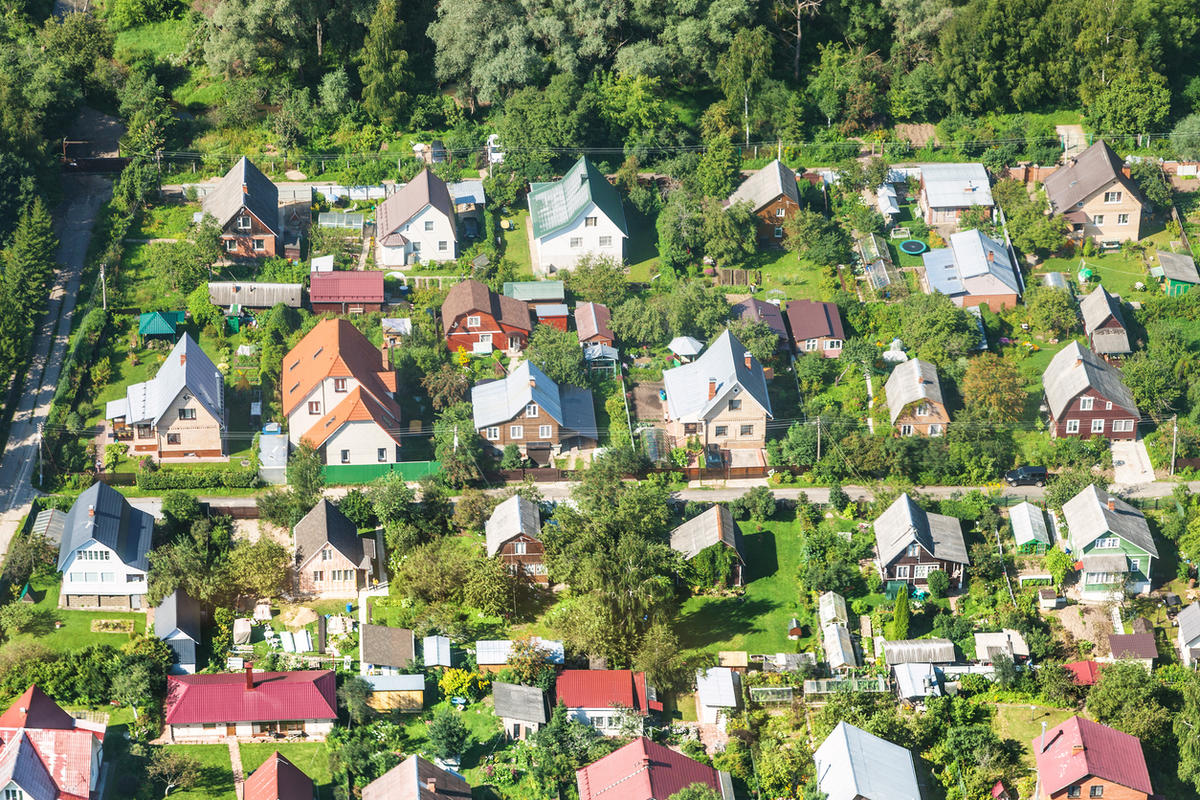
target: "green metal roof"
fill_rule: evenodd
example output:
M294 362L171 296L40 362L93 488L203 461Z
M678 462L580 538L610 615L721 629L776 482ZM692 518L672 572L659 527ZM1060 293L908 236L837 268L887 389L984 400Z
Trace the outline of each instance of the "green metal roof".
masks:
M537 301L552 301L561 302L565 297L565 289L564 282L560 280L504 282L502 293L508 297L526 302Z
M185 311L156 311L141 314L139 318L139 335L175 335L177 327L185 320Z
M568 227L592 202L628 237L628 230L620 197L617 191L586 157L581 157L576 163L559 181L531 184L529 203L534 236L540 239Z

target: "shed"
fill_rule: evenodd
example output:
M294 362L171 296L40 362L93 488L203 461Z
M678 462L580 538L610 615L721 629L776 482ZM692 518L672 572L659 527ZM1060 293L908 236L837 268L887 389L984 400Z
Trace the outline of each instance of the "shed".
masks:
M1109 637L1109 643L1111 651L1111 657L1113 661L1130 661L1142 664L1149 671L1153 667L1153 662L1158 656L1156 641L1153 633L1134 633L1132 634L1114 634Z
M749 655L747 651L719 651L717 655L717 663L719 667L726 667L738 672L745 673L749 665Z
M821 627L833 623L849 624L845 600L841 595L835 592L830 591L821 595L819 599L819 614Z
M1179 254L1158 250L1157 254L1163 274L1165 292L1169 296L1175 296L1185 294L1193 286L1200 283L1200 279L1194 259L1189 254L1183 253Z
M423 663L426 668L435 667L452 667L451 640L445 636L433 635L424 637L423 642Z
M719 724L723 729L726 716L736 712L742 706L740 674L731 669L723 667L715 667L705 670L696 670L697 695L696 702L698 719L703 724Z
M884 641L883 646L884 658L889 665L909 663L952 663L956 660L954 643L950 639L932 638L922 639Z
M262 432L259 437L259 477L268 485L286 485L286 470L289 446L287 434L281 433L272 433Z
M893 664L892 670L895 681L895 687L897 696L900 700L919 701L928 697L941 696L943 692L939 675L936 667L929 663L914 663Z
M384 318L380 321L385 342L390 346L399 343L404 337L411 336L412 332L412 322L411 318Z
M217 306L225 308L233 307L266 309L281 304L293 308L300 308L302 301L302 283L278 283L226 281L228 282L209 282L208 289L210 302Z
M371 692L367 700L368 705L378 711L420 712L423 708L425 679L423 674L383 675L366 675L362 678L371 686Z
M529 281L505 282L502 287L502 294L513 299L531 303L562 303L565 298L565 283L560 280L546 280L544 281Z
M1014 661L1026 659L1031 655L1027 644L1019 631L1012 629L1004 629L999 632L974 633L976 660L986 664L994 663L998 656L1005 655Z
M1193 602L1177 613L1178 632L1177 639L1184 665L1191 666L1200 660L1200 602Z
M507 666L513 644L512 640L477 640L476 645L476 662L481 671L488 672L499 672ZM543 639L539 637L531 637L532 643L546 652L546 663L562 666L565 661L565 651L563 642Z
M169 336L174 339L178 328L185 320L187 314L183 311L154 311L140 314L138 334L142 337L157 336Z
M1010 513L1010 519L1018 552L1044 554L1050 543L1050 539L1043 510L1038 507L1026 501L1015 506Z
M550 720L546 692L540 688L498 681L492 684L495 716L500 718L506 735L513 739L524 739L530 734L535 733Z
M1056 590L1052 588L1043 588L1038 590L1039 606L1040 608L1049 610L1058 608L1063 602L1063 598L1061 598Z

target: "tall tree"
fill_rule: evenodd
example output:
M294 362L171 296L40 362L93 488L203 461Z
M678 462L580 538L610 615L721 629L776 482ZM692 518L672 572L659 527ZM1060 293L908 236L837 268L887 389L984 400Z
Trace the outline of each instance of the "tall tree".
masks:
M1027 395L1020 372L1014 362L987 351L969 360L960 387L967 411L981 418L998 422L1009 422L1017 420L1021 416Z
M54 265L54 254L57 247L57 240L53 233L51 217L39 197L24 210L19 219L10 244L3 254L4 281L8 284L13 296L28 313L45 308L48 288Z
M824 0L776 0L776 13L787 25L781 25L784 40L792 42L792 64L793 80L798 83L801 77L800 69L801 61L803 28L805 20L815 17L819 12Z
M607 256L589 253L582 257L573 268L566 273L566 287L581 300L604 304L612 309L621 303L629 294L626 267L617 259Z
M288 459L287 472L287 479L295 498L296 504L303 509L310 509L321 498L325 483L321 453L305 441L301 442Z
M762 27L738 30L729 48L717 61L717 80L728 102L734 104L740 101L742 105L745 134L745 143L749 145L749 108L751 95L759 89L770 74L772 61L772 45L769 33Z
M471 403L463 402L447 407L437 418L434 424L434 436L435 454L442 467L442 474L451 486L464 487L478 480L482 474L481 460L483 456L481 439L474 426Z
M541 324L536 326L527 346L526 357L532 365L538 368L557 384L570 384L576 386L586 386L587 382L583 364L583 357L577 335L573 332L560 330L550 325Z
M405 123L409 103L409 90L414 78L408 64L408 54L404 49L406 34L397 0L380 0L371 19L363 45L357 56L363 105L367 112L382 123L395 127Z

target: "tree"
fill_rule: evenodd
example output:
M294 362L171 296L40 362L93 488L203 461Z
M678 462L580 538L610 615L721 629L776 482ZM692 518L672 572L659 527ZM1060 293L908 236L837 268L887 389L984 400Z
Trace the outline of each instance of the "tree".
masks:
M953 360L970 353L978 344L979 333L974 319L946 295L939 293L927 294L912 294L900 302L901 322L900 335L904 342L915 349L918 357L930 361L939 366L945 366Z
M397 128L406 122L409 105L409 90L413 81L408 54L404 48L406 39L405 28L397 0L380 0L371 19L363 44L357 55L363 106L370 115L383 124Z
M54 235L50 216L40 198L36 198L20 215L9 245L2 253L3 279L7 284L14 300L24 308L26 314L45 308L49 283L54 270L54 254L57 248L57 239Z
M722 795L706 783L695 783L676 792L669 796L668 800L721 800Z
M1133 59L1127 59L1110 82L1096 93L1089 102L1085 102L1085 115L1092 126L1102 133L1122 135L1132 135L1158 131L1169 116L1171 96L1166 80L1163 76L1143 64L1133 63Z
M410 519L412 515L412 508L416 500L415 493L398 473L390 472L370 484L366 492L376 517L382 525L386 526Z
M639 297L631 297L613 310L610 326L617 338L626 346L656 346L666 342L668 332L666 315L660 304L649 302Z
M1045 286L1030 286L1025 295L1026 309L1030 322L1036 330L1041 331L1056 337L1062 337L1078 324L1077 311L1069 293L1065 291Z
M1163 743L1170 728L1172 713L1163 705L1159 684L1148 680L1145 670L1138 664L1118 662L1105 667L1088 695L1087 710L1097 721L1137 737L1152 746Z
M519 448L516 444L509 442L503 449L501 461L501 468L507 470L513 470L520 469L525 463L525 458L521 453Z
M1182 683L1180 688L1182 695L1182 707L1173 716L1173 733L1178 744L1179 756L1178 776L1180 780L1188 783L1200 791L1200 730L1196 725L1196 720L1200 718L1200 682L1192 672Z
M1131 176L1138 186L1142 194L1156 210L1164 210L1170 208L1173 202L1170 186L1164 174L1162 166L1156 161L1149 159L1144 159L1134 163L1130 167Z
M449 708L443 708L435 713L432 720L427 724L427 734L429 739L430 751L435 758L448 759L460 756L465 751L469 737L469 732L459 713Z
M743 108L743 119L745 131L745 143L749 146L749 111L750 97L763 83L771 72L773 46L766 28L758 27L738 30L728 50L718 57L716 75L717 81L731 106L735 106L740 101Z
M726 266L742 264L756 252L756 218L749 203L737 203L727 208L717 199L705 198L703 202L703 232L705 253L719 265Z
M648 681L657 688L666 691L682 687L690 677L686 662L682 657L679 642L670 625L663 623L655 623L645 633L633 658L633 669L646 672Z
M280 596L289 586L289 568L292 564L292 559L287 548L267 536L261 536L253 542L241 539L234 545L230 559L233 577L240 593L260 598L271 598Z
M627 279L627 270L620 261L609 256L592 253L588 253L581 257L575 266L566 273L566 287L581 300L603 304L612 309L621 303L629 294Z
M1056 586L1062 586L1070 573L1074 571L1074 562L1070 555L1056 547L1047 551L1044 561L1044 566L1051 575Z
M897 597L894 609L891 625L891 636L893 640L903 640L908 638L911 613L911 609L906 588L904 588Z
M195 495L182 491L169 491L163 496L162 503L163 522L169 534L173 536L189 531L195 521L203 515L200 504Z
M719 199L727 198L732 192L740 176L741 157L738 149L734 147L728 136L717 136L706 142L706 148L699 161L694 177L696 188L703 197Z
M927 580L927 587L933 599L939 599L945 596L949 588L949 578L945 571L940 569L930 571Z
M529 340L525 355L530 364L538 368L552 381L560 386L566 384L582 387L587 385L586 375L583 364L583 356L577 335L573 332L560 330L554 326L542 324L536 326Z
M113 702L132 708L136 720L138 707L150 705L155 696L154 682L156 678L149 664L144 661L139 661L113 674L110 692Z
M767 365L774 363L779 355L780 339L776 331L763 321L752 319L735 319L729 323L729 331L762 364Z
M287 468L287 479L297 506L306 511L314 506L322 496L325 483L321 454L306 441L302 440L289 458Z
M223 321L222 310L211 302L206 284L200 284L188 296L186 303L188 313L196 324L203 329L209 327L217 328Z
M437 78L444 84L456 84L470 102L492 103L502 100L510 91L535 84L545 70L545 61L536 48L533 33L519 4L511 0L444 0L437 5L437 19L428 27L428 35L434 45ZM509 145L508 136L501 138Z
M369 704L372 691L371 685L363 678L357 675L347 675L337 690L337 696L352 725L362 725L373 717L373 710Z
M1158 417L1177 408L1184 395L1185 387L1181 386L1172 362L1165 358L1163 353L1152 347L1150 351L1138 351L1123 361L1121 371L1125 382L1139 407L1154 416Z
M443 476L450 486L460 489L480 479L482 472L480 461L483 455L481 440L474 426L472 405L463 401L447 407L437 417L434 424L434 436L435 456L441 463Z
M842 133L851 133L878 125L887 108L886 68L878 54L859 46L851 48L840 42L819 45L820 60L809 82L809 91L825 119L828 128L836 120L842 122L841 129Z
M436 371L423 374L421 384L430 397L434 410L438 410L465 400L470 386L466 373L460 368L451 364L444 364Z
M784 226L790 243L795 246L802 257L819 266L831 266L850 262L852 258L849 236L836 222L815 211L802 209L785 221Z
M1170 134L1171 145L1179 158L1192 161L1200 160L1200 113L1193 113L1178 121Z
M968 414L996 422L1012 422L1020 418L1027 395L1024 386L1024 381L1017 367L1011 360L1002 358L988 351L970 359L960 384L960 388Z
M824 0L776 0L776 7L778 15L789 23L786 27L781 24L781 30L785 31L784 37L794 39L792 63L792 81L799 84L801 80L801 65L803 22L806 18L812 18L818 15ZM790 26L794 21L794 29Z
M163 797L167 797L173 788L190 789L199 782L203 768L199 760L183 751L158 748L153 753L147 766L147 773L150 778L164 783L164 792Z
M704 217L699 199L685 189L679 189L669 194L656 222L656 230L659 241L659 252L663 265L675 270L682 270L699 259L699 253L704 247Z

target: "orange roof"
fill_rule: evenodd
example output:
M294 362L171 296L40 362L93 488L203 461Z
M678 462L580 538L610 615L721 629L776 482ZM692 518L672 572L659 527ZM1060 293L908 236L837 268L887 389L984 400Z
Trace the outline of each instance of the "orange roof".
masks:
M402 444L399 437L400 429L400 418L389 411L369 393L363 391L361 387L356 387L332 410L311 426L301 438L315 448L319 448L337 431L347 422L373 421L397 444Z
M396 380L394 371L383 368L382 352L373 346L367 338L346 319L330 318L318 323L284 358L282 367L283 407L285 415L290 415L321 382L328 378L353 377L398 423L401 415L400 408L388 393L395 390Z

